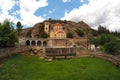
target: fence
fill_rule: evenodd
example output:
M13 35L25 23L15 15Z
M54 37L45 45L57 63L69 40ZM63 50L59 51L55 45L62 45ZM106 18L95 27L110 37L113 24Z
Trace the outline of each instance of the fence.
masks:
M75 56L76 54L76 48L46 48L46 56L54 56L52 57L59 56L66 56L64 57L69 56Z

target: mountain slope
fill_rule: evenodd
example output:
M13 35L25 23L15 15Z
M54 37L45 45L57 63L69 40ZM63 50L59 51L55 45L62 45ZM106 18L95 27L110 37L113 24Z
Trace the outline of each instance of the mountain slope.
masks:
M63 26L66 33L69 32L71 32L73 34L74 38L78 38L79 37L75 31L75 30L79 28L83 30L85 34L88 29L90 30L91 29L89 25L82 21L81 21L77 23L72 21L68 21L64 20L66 21L56 20L45 20L44 22L39 23L37 23L31 28L27 29L23 29L22 32L22 36L24 37L28 36L27 37L38 35L42 35L41 32L42 30L43 32L43 28L41 28L43 25L45 21L49 22L50 23L52 24L57 23L61 23Z

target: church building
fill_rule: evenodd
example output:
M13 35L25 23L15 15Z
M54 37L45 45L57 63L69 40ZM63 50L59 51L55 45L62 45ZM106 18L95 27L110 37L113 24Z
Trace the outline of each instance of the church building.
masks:
M61 39L66 38L66 34L64 30L63 29L62 25L59 23L55 23L52 30L50 32L50 38L56 38Z
M52 24L49 22L44 22L44 30L49 36L49 42L48 42L50 47L66 47L67 45L67 43L68 41L66 37L66 33L63 28L62 24L58 23L59 22Z

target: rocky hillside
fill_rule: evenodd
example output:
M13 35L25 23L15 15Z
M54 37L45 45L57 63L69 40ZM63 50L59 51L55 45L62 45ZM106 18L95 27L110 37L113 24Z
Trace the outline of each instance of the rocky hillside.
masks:
M42 29L43 24L45 21L49 22L52 24L57 23L57 22L62 24L64 28L64 30L67 32L65 33L70 32L74 34L72 35L76 38L78 38L79 37L75 31L78 27L79 28L83 30L85 34L85 32L89 29L91 29L89 26L89 25L82 21L75 23L77 22L69 21L64 20L66 21L56 20L46 20L43 22L41 23L36 23L32 28L24 29L23 29L21 33L23 37L29 37L33 35L33 36L36 35L42 35L41 32L42 30L43 32L43 27Z

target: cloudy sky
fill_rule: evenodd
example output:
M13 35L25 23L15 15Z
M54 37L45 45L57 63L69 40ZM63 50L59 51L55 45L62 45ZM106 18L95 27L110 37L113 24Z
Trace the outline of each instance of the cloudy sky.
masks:
M44 20L49 18L61 20L71 20L77 22L81 21L85 21L88 24L93 28L97 29L98 25L100 24L104 26L105 26L111 30L115 30L120 31L120 0L0 0L0 22L4 21L7 18L16 23L18 22L16 21L21 21L23 25L27 26L25 27L30 27L34 25L35 23L44 21Z

